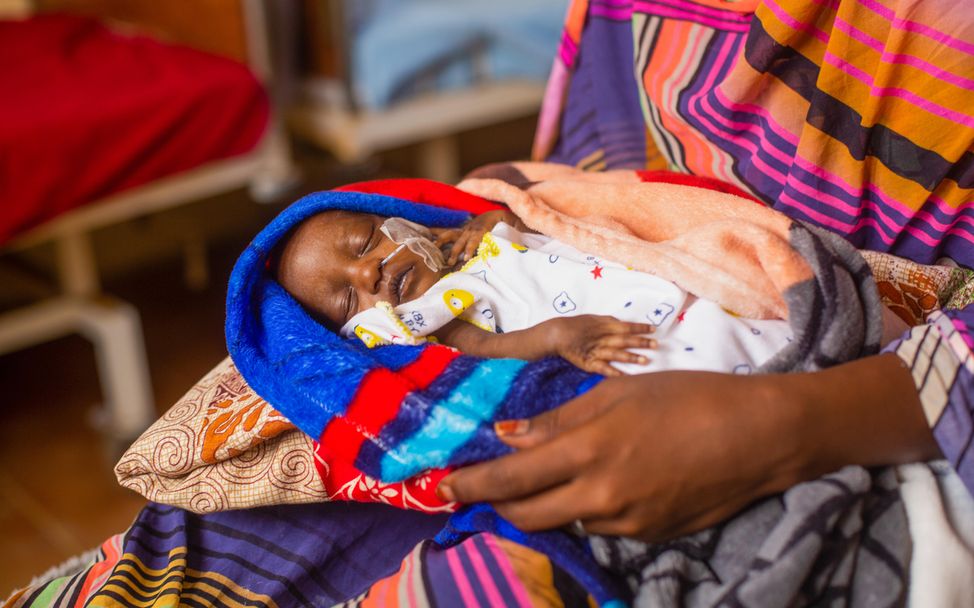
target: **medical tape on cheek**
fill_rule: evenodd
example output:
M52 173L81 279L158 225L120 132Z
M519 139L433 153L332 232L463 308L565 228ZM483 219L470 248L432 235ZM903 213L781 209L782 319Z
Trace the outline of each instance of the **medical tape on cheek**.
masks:
M387 237L400 246L382 261L382 266L386 263L405 246L411 251L423 259L426 266L435 273L445 267L445 260L441 251L432 240L433 236L431 231L426 227L398 217L391 217L384 221L379 230Z

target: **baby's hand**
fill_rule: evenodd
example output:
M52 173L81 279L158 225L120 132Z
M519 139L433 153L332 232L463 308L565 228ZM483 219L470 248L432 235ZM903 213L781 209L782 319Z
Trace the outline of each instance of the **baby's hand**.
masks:
M628 350L634 348L651 349L657 347L657 340L645 336L656 329L652 325L621 321L613 317L598 315L580 315L580 316L552 319L539 325L545 326L546 335L550 335L556 353L583 370L609 376L618 376L622 373L610 365L612 361L645 365L649 359Z
M503 222L513 225L517 222L517 216L507 210L495 210L483 213L473 218L460 228L440 230L436 236L436 245L441 249L448 244L452 244L447 263L450 267L459 261L467 261L475 255L478 247L485 233L493 229L498 223Z

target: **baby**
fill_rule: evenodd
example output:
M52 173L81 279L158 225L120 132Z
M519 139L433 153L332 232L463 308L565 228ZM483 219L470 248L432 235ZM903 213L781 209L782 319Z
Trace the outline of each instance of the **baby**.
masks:
M316 319L344 335L357 335L370 346L388 343L414 344L429 336L469 354L484 357L508 357L532 360L557 354L582 369L610 376L669 368L704 369L750 373L791 340L791 331L786 321L738 319L711 301L699 300L668 281L578 251L558 241L532 233L509 210L481 213L459 229L429 228L428 241L407 247L399 234L389 239L387 217L338 210L321 213L303 222L284 243L275 258L274 271L280 284ZM668 337L663 348L648 335L660 331Z

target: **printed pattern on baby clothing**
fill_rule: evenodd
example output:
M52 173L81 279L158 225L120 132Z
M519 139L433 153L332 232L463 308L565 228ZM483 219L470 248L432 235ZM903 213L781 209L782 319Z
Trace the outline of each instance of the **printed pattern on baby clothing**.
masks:
M608 315L627 321L652 325L659 343L658 350L636 350L651 361L647 364L613 364L626 374L671 369L704 369L749 374L786 345L792 334L786 321L745 319L732 315L713 302L696 298L670 282L578 250L562 242L542 235L522 233L505 224L499 224L492 232L486 233L475 256L459 271L445 276L420 298L394 307L386 302L354 316L342 330L345 336L356 335L370 347L387 344L418 344L456 318L491 332L519 331L553 318L586 314Z

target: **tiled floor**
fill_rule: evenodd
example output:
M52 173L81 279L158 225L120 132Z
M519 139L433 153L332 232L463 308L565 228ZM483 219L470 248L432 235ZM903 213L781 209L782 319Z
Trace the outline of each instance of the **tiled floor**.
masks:
M81 337L69 337L0 358L0 551L0 602L12 589L57 563L95 546L110 535L124 530L145 501L117 485L112 471L115 455L109 456L100 435L85 422L100 398L92 347ZM226 354L222 332L225 286L234 258L260 226L280 208L256 206L241 195L207 201L114 230L96 241L102 266L122 273L119 279L106 281L105 291L133 303L141 313L157 407L162 412ZM155 238L157 248L189 221L198 221L220 236L220 244L209 254L210 284L204 291L192 291L183 284L180 260L172 251L153 263L150 255L130 250L132 239L144 241L142 250ZM534 120L528 119L499 128L483 129L460 140L464 169L495 160L527 156ZM337 171L319 156L306 150L300 157L308 180L303 189L314 190L371 177L361 171ZM412 153L407 149L384 157L383 174L408 174Z

